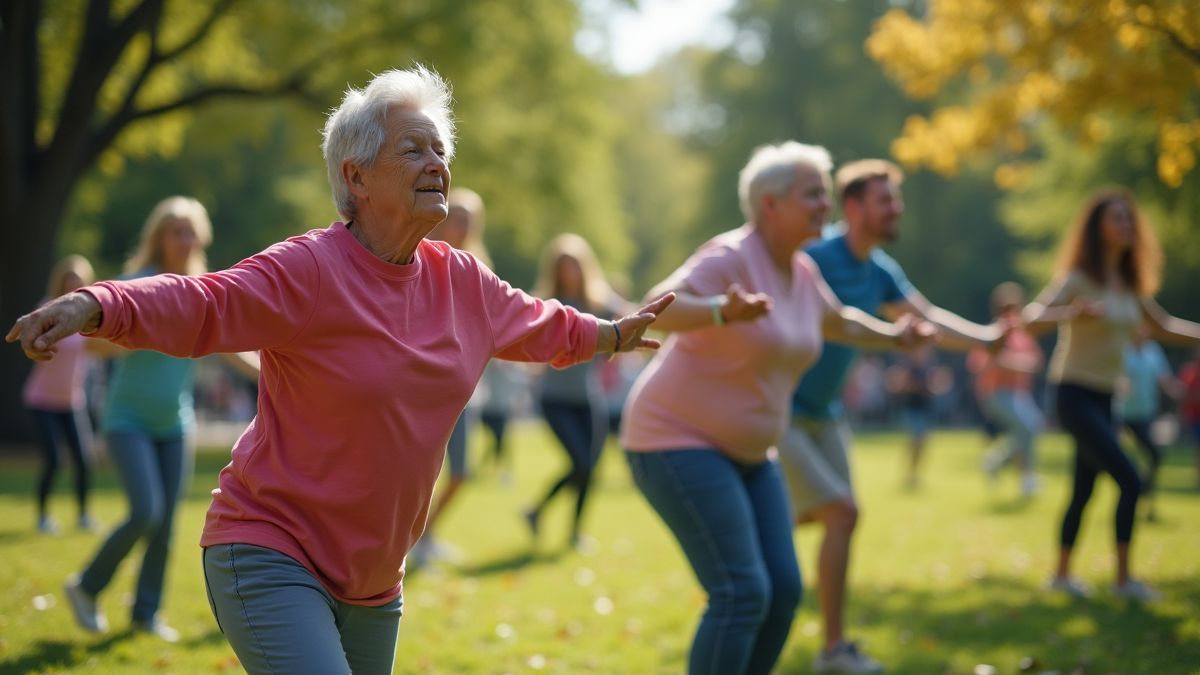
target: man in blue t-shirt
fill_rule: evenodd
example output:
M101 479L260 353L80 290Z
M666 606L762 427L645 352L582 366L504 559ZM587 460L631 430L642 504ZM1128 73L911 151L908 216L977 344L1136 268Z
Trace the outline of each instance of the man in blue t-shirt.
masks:
M846 640L843 631L843 611L850 542L858 515L849 466L849 430L841 413L840 398L858 351L838 344L826 344L821 358L803 377L793 397L793 421L778 448L798 522L821 522L825 529L818 560L818 591L825 631L824 649L815 657L814 668L817 672L865 673L882 671L881 665L861 652L855 643ZM863 160L844 165L835 176L845 223L806 249L841 303L894 320L907 313L939 326L944 347L963 349L996 341L1002 334L1000 327L979 325L933 305L912 286L898 264L877 246L895 240L903 207L900 190L903 174L897 166L884 160Z

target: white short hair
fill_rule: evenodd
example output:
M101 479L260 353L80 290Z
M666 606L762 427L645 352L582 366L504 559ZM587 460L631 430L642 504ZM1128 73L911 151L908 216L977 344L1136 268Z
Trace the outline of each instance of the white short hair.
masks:
M756 222L758 214L759 204L764 194L781 195L786 193L797 181L796 167L800 165L808 166L818 171L828 185L832 162L830 154L824 147L791 141L787 141L777 145L766 145L756 148L751 157L739 175L738 192L740 207L747 222Z
M436 126L445 149L447 162L452 161L454 150L454 122L450 108L452 96L449 84L437 73L419 64L410 69L392 69L375 76L364 89L349 88L340 106L331 113L324 127L322 148L335 204L339 213L347 219L354 217L355 203L342 175L342 165L347 160L363 166L373 165L386 139L386 117L390 108L397 105L419 111L429 116Z

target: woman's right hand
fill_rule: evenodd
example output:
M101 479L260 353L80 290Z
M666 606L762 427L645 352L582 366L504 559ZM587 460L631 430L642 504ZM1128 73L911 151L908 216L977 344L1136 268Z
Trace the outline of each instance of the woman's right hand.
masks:
M17 319L4 339L10 343L19 341L26 356L33 360L40 361L51 360L57 351L56 343L74 333L92 331L99 327L101 316L101 306L90 294L78 291L60 297Z
M724 298L724 303L719 310L725 322L730 323L737 321L752 321L768 313L772 308L773 302L769 295L762 293L746 293L737 283L729 285Z

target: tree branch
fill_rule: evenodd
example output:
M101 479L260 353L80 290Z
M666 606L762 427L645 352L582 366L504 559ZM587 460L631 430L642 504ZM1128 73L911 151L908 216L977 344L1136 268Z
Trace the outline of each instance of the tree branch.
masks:
M1197 66L1200 66L1200 47L1188 44L1183 37L1169 27L1157 22L1147 23L1134 19L1133 24L1156 31L1160 33L1178 50L1187 58L1195 62Z
M209 14L191 35L173 49L163 52L159 56L159 62L165 62L174 59L190 50L202 41L207 35L215 24L238 0L219 0L213 7Z

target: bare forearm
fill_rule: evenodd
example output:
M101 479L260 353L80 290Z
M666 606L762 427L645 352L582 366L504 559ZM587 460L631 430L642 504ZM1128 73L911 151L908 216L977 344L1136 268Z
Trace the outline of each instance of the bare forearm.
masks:
M1152 332L1158 341L1175 346L1188 348L1200 345L1200 324L1171 316L1162 319L1160 324L1156 326Z
M858 348L879 350L897 347L901 332L895 325L882 321L856 308L844 306L838 311L829 313L822 325L824 337L829 340Z
M935 325L941 330L942 338L941 346L948 349L966 351L977 346L987 346L1000 337L1000 332L993 326L985 326L972 322L939 307L930 307L926 313L924 318Z
M661 313L654 324L654 329L666 332L673 332L684 331L713 326L717 324L717 317L714 313L714 307L723 301L723 296L701 296L689 293L677 292L675 302Z

